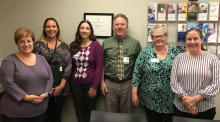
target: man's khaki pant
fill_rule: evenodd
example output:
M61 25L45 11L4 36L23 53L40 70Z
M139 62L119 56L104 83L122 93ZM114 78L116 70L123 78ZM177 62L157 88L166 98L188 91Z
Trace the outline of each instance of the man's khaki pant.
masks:
M106 82L108 92L106 93L105 100L105 110L106 112L123 113L130 113L131 109L132 101L131 99L132 95L132 79L121 83L117 83L113 81L107 80L109 79L105 79L105 84Z

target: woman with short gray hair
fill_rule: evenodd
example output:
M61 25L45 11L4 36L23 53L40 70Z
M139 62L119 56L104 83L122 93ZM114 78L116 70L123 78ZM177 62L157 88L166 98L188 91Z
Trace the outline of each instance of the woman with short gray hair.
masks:
M149 46L144 48L140 53L136 61L134 69L132 85L132 104L137 107L140 101L144 106L148 121L149 122L172 122L173 110L173 104L174 94L170 87L170 77L172 66L173 61L178 54L180 53L178 49L174 47L169 45L166 43L168 38L168 33L167 29L163 26L155 25L157 26L153 27L150 33L153 41L153 44Z

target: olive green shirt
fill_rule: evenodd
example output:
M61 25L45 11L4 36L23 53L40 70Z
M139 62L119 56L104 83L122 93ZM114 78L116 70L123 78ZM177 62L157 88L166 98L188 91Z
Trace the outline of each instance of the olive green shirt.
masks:
M102 45L103 52L104 64L105 69L104 69L106 77L118 80L117 76L116 75L117 66L118 48L119 44L119 40L117 37L113 36L104 41ZM141 50L142 49L139 41L127 35L125 37L120 40L122 40L123 52L123 57L129 57L129 64L124 64L124 76L122 80L132 78L133 75L133 71L136 59L138 57L139 53Z

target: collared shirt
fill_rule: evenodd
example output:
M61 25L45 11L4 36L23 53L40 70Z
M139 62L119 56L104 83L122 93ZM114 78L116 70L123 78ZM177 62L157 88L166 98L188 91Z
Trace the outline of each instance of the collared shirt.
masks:
M199 112L203 112L214 107L215 107L215 98L217 93L218 93L220 85L220 71L219 69L220 67L218 59L215 55L208 52L205 52L205 53L197 57L189 57L186 53L182 53L176 57L173 64L171 76L171 87L175 95L174 103L175 105L180 111L190 113L182 102L181 97L186 95L192 97L199 94L205 98L201 100L196 103L196 106Z
M118 52L119 39L114 36L105 40L102 45L104 62L105 68L105 76L116 80L118 79L116 75L117 64ZM136 59L138 55L142 48L141 47L140 42L133 38L127 35L125 37L120 40L122 40L123 52L123 57L129 57L129 64L124 64L124 76L122 80L132 78L133 71Z
M143 105L149 109L159 113L173 113L173 104L174 94L171 89L170 84L170 76L173 62L176 56L180 53L178 49L174 47L169 45L169 49L165 59L162 60L157 57L154 50L153 45L150 45L142 50L139 55L137 59L135 64L133 76L132 85L138 87L138 94L139 100ZM154 61L155 59L159 60L158 62Z

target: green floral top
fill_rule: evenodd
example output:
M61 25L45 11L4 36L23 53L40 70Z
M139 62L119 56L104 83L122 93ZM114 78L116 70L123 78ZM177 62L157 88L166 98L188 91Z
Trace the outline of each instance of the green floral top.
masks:
M149 46L144 48L140 53L136 61L134 69L133 76L132 86L134 86L138 87L138 93L139 101L146 107L151 110L155 111L159 113L173 113L173 106L174 94L171 89L170 84L170 78L172 66L174 60L177 55L181 52L176 48L172 46L168 45L169 49L166 58L162 60L157 57L154 50L153 45ZM160 61L156 63L154 59L156 59Z

